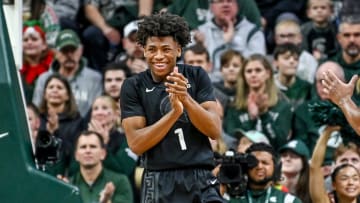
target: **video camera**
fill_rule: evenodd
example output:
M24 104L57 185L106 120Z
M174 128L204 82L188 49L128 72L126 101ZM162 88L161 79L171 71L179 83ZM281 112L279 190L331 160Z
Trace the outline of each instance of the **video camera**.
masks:
M216 164L221 164L219 173L218 178L220 183L226 185L228 194L232 197L238 197L243 196L247 188L248 178L247 174L247 170L256 167L258 163L256 157L251 154L246 154L238 153L234 150L230 150L226 152L224 156L215 156L215 160Z
M35 142L35 156L37 160L38 165L43 167L47 164L52 164L56 163L59 159L60 155L60 149L62 141L60 138L58 138L51 134L47 131L39 131Z

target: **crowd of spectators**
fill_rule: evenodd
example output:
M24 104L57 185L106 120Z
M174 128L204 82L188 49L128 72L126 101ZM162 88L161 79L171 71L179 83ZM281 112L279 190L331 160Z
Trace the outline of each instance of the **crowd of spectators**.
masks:
M259 161L269 159L266 153L278 153L283 165L279 172L282 178L272 186L281 185L286 192L296 196L303 202L337 202L342 199L358 197L360 188L360 138L355 134L346 134L338 127L332 127L327 123L319 123L311 106L324 102L330 103L329 99L323 92L322 80L325 71L331 71L344 82L349 82L353 75L360 74L360 15L356 1L326 0L154 0L38 0L28 0L24 2L23 45L23 64L20 70L34 138L39 131L46 131L62 139L61 158L56 166L48 166L48 173L66 179L79 187L83 198L94 201L95 196L89 192L94 179L90 180L84 173L102 170L101 183L95 191L102 193L101 202L113 199L115 203L122 198L118 190L130 191L125 198L126 202L137 202L140 195L135 185L139 178L135 168L140 167L137 155L129 149L120 120L120 90L124 80L148 68L143 49L136 41L137 24L144 16L159 12L168 12L182 16L187 20L192 36L192 43L184 49L177 62L203 67L213 83L214 92L218 102L223 128L221 139L214 142L214 151L222 155L226 149L233 149L243 154L252 143L265 143L273 147L275 151L250 148ZM358 176L352 181L357 193L340 189L345 182L341 176L346 170ZM96 166L90 170L82 150L95 145L93 150L97 157ZM360 100L360 83L357 83L353 99L357 105ZM223 188L224 199L237 203L234 198L226 198L226 189ZM327 195L329 201L321 201Z

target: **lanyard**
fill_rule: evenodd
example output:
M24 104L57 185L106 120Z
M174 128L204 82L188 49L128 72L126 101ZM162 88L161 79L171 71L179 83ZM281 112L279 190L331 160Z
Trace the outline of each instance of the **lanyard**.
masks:
M270 186L267 190L266 194L266 198L264 203L268 203L269 201L270 196L271 192L271 188ZM247 198L249 203L253 203L253 202L252 198L253 199L250 191L248 189L247 194Z

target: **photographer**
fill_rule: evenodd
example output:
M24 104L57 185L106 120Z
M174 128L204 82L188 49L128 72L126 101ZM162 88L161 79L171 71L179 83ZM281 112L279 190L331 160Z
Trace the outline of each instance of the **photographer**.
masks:
M255 156L259 163L254 167L247 168L248 182L247 188L243 196L238 197L232 197L229 202L234 203L247 203L264 202L291 203L301 203L302 201L298 198L288 193L285 193L275 188L273 184L276 180L275 176L277 167L276 154L274 150L270 145L263 143L255 143L250 146L246 151L246 153Z

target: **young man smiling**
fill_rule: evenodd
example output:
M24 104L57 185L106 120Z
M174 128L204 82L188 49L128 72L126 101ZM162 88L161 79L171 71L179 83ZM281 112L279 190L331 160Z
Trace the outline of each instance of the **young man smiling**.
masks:
M176 15L161 13L144 18L139 24L137 36L138 43L144 47L144 55L149 66L148 70L125 80L121 92L121 106L122 124L126 134L128 143L133 152L141 156L142 164L145 169L141 198L143 202L219 202L223 201L217 190L216 178L210 173L213 166L213 153L208 138L216 139L220 137L221 127L220 117L216 112L216 104L210 79L202 68L176 64L177 58L181 56L182 48L191 41L188 26L184 19Z

